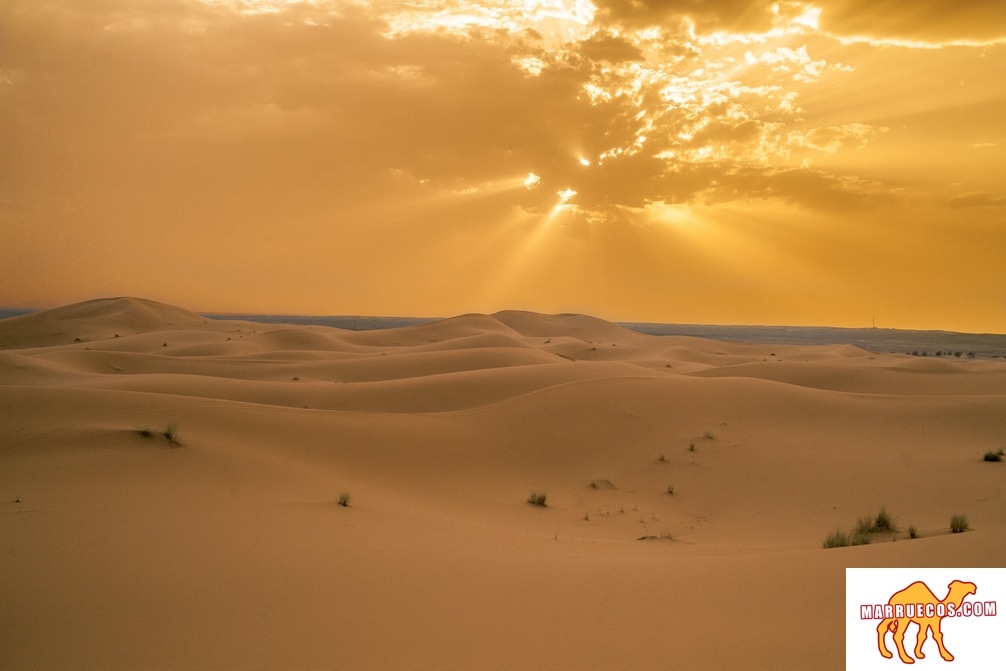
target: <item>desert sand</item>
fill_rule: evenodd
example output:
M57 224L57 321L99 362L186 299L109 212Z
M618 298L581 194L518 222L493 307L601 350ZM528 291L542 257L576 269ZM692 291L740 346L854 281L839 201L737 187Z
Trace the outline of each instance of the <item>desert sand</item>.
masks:
M1006 463L983 462L983 453L1006 447L1006 362L993 360L948 360L873 353L848 346L745 345L683 337L646 336L588 316L515 312L462 316L411 328L358 332L329 328L215 320L146 299L121 298L92 301L0 321L0 665L7 669L844 669L844 568L852 566L1001 566L1006 555ZM824 538L884 507L902 530L873 538L870 545L823 549ZM951 535L949 519L964 513L973 530ZM546 506L528 504L531 491L546 492Z

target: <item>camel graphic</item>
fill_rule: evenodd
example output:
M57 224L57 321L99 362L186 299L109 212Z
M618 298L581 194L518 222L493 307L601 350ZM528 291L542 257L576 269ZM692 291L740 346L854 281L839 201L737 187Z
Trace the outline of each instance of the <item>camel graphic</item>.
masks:
M884 658L892 658L892 654L887 648L885 642L886 634L891 631L901 661L906 664L912 664L916 661L907 654L904 643L907 626L914 621L919 627L914 653L917 659L924 659L922 647L930 630L942 656L945 661L953 661L954 657L945 647L941 630L941 620L948 611L952 612L959 609L966 596L976 594L977 589L974 583L955 580L949 584L947 597L940 601L924 582L918 581L892 595L888 603L893 606L895 616L884 619L877 627L879 652Z

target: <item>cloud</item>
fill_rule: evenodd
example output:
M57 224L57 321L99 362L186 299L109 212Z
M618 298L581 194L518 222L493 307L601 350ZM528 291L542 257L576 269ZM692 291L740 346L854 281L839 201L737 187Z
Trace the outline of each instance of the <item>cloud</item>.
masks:
M716 1L696 0L597 0L601 21L632 27L645 27L666 25L675 20L689 19L700 32L723 30L734 32L766 31L773 25L772 2L761 0L720 0Z
M989 193L985 192L971 193L949 199L948 204L951 208L1006 208L1006 197L996 197Z
M1006 4L998 0L970 0L966 3L955 0L914 0L910 3L899 0L819 0L816 4L822 8L820 23L821 29L836 36L871 38L881 43L886 40L923 45L958 42L963 43L986 43L1006 41Z
M269 183L318 212L364 208L393 189L397 199L428 199L489 190L504 180L536 172L545 188L513 194L514 203L547 212L557 191L575 189L577 207L601 210L697 197L714 186L715 197L800 199L799 190L736 178L744 170L780 175L797 148L833 153L867 146L878 130L861 122L807 129L795 100L800 86L843 73L801 45L763 43L734 46L698 42L687 26L643 32L597 28L597 22L642 26L670 16L690 16L702 29L763 30L804 6L783 3L783 13L764 2L600 2L600 21L586 5L487 3L340 4L161 1L138 6L124 0L104 0L84 10L41 1L9 12L6 24L20 27L5 44L8 99L20 113L3 131L24 166L38 166L45 155L64 166L101 175L107 188L162 192L178 218L189 216L207 203L202 184L216 185L215 203L264 198ZM53 190L78 188L54 177Z
M607 30L599 30L580 42L579 49L579 54L591 62L604 61L615 63L621 63L627 61L641 61L645 59L640 48L630 40L624 37L616 35Z
M741 1L625 2L550 2L282 3L104 0L84 5L41 1L7 4L0 11L0 90L4 103L0 141L10 150L0 175L20 196L5 208L49 207L62 202L124 232L145 198L157 204L156 220L204 231L268 226L277 220L300 221L306 230L324 221L395 221L406 227L410 212L422 211L412 225L464 226L514 210L548 214L566 190L577 192L568 202L589 218L649 204L781 200L817 210L846 211L882 205L882 178L845 177L815 163L816 170L798 169L807 156L839 158L872 146L885 127L851 117L820 122L804 100L805 92L845 82L856 73L810 40L809 4ZM520 183L531 171L540 177L540 188L524 189Z

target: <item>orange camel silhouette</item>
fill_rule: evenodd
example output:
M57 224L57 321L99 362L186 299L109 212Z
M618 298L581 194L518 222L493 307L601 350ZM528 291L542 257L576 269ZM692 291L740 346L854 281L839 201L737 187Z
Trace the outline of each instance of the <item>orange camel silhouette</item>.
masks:
M903 642L907 627L911 622L915 622L919 627L914 653L916 658L921 659L925 657L922 647L927 637L928 631L932 632L942 658L947 661L953 661L954 657L945 647L942 633L940 628L942 617L937 614L937 604L943 604L944 610L952 603L955 610L959 609L966 596L976 594L976 584L954 580L949 584L947 597L941 601L932 592L924 582L918 581L891 596L888 603L895 608L895 617L884 619L878 626L878 645L881 656L892 659L892 654L885 645L885 638L888 631L892 633L901 661L906 664L913 664L915 660L908 656ZM908 611L914 613L909 617Z

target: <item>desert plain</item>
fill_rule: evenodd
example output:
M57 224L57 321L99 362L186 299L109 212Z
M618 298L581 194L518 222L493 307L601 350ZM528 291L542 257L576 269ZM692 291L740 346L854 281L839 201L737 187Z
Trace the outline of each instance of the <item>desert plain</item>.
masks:
M741 344L678 336L647 336L589 316L507 312L465 315L417 326L371 332L214 319L151 300L100 299L0 321L0 667L11 669L844 669L844 583L846 566L1002 566L1006 553L1006 464L984 461L984 453L1006 448L1006 360L918 357L839 346ZM884 509L899 530L870 536L870 544L824 549L826 537ZM966 515L970 531L950 533L951 515ZM528 503L532 493L545 494L544 506Z

